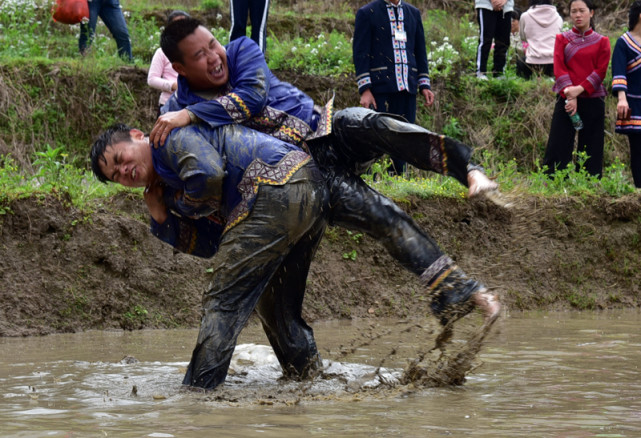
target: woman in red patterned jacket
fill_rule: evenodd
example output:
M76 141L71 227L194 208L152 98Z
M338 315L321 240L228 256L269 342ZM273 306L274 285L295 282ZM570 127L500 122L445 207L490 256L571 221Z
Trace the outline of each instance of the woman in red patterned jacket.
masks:
M578 131L578 152L586 151L588 158L583 166L592 175L601 176L602 171L604 140L605 99L606 91L603 82L608 68L611 50L608 38L595 32L592 23L594 9L593 0L571 0L569 6L573 28L556 36L554 55L554 72L556 80L553 90L558 93L543 164L547 165L549 174L566 167L571 163L576 131ZM583 123L583 128L574 124L570 117L578 113Z

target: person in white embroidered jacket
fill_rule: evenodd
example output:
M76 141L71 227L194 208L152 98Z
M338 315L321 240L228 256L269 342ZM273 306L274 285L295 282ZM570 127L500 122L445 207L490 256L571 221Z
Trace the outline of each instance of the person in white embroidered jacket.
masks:
M526 51L526 65L530 68L526 73L526 78L530 79L532 72L550 77L554 77L553 60L555 39L557 34L561 33L563 21L555 6L553 6L551 0L529 0L529 8L526 12L522 14L520 22L520 36L522 40L528 43Z

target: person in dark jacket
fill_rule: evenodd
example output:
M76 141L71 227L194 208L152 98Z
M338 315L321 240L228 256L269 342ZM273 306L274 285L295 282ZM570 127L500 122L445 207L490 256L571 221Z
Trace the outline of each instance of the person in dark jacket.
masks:
M428 107L434 103L434 96L431 90L424 33L420 10L402 0L376 0L359 9L356 14L353 44L353 58L361 106L383 112L402 116L411 123L415 123L416 115L417 91ZM407 163L392 156L395 171L400 174L404 172Z

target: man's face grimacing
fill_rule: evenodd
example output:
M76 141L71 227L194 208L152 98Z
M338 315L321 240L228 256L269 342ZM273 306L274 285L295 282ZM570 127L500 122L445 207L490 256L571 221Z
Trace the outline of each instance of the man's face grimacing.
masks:
M142 132L136 129L132 129L131 132L132 141L123 141L107 146L103 155L104 161L100 160L100 168L104 175L111 181L129 187L146 187L151 180L153 175L153 162L149 143Z
M225 49L212 34L212 33L203 26L198 26L194 32L178 43L178 48L182 55L182 62L176 62L172 64L175 70L181 75L187 78L188 82L192 89L197 90L208 90L221 88L227 84L229 76L226 53Z

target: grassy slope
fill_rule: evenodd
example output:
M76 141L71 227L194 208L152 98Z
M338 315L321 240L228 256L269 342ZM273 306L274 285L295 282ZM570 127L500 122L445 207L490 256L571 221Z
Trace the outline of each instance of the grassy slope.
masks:
M7 86L0 95L0 154L11 153L20 164L27 165L36 151L61 146L72 156L83 162L86 145L106 124L118 120L147 128L153 118L156 92L145 86L146 67L155 49L164 14L175 6L168 2L149 3L132 1L125 6L137 64L128 69L114 56L115 44L104 27L99 27L97 39L87 59L79 60L76 51L76 34L79 27L52 23L46 6L36 10L35 17L25 18L0 14L4 28L4 41L9 50L0 50L0 79ZM527 82L514 78L511 66L507 80L479 83L472 78L474 52L477 29L470 24L473 15L464 14L461 21L455 13L428 9L424 16L436 101L434 108L419 108L418 123L428 128L457 138L473 146L479 151L490 151L484 161L491 166L514 159L521 170L532 170L541 156L546 141L554 98L550 83L544 80ZM360 2L324 2L321 11L315 3L282 1L272 4L269 22L270 39L268 53L269 63L284 77L300 86L321 102L329 95L329 90L321 90L299 80L297 76L312 71L335 71L328 85L337 92L339 106L358 105L358 99L352 74L350 42L354 10ZM225 41L228 25L228 5L223 1L219 8L204 10L192 1L182 5L213 28L221 40ZM608 99L608 117L606 123L606 166L619 159L627 163L627 145L624 138L613 134L614 99ZM318 46L318 56L303 47L318 41L322 30L330 46ZM425 2L415 2L425 8L439 4L452 7L460 15L461 6L456 2ZM609 19L612 37L620 33L620 20ZM336 28L338 33L334 41L330 41L329 28ZM31 34L18 44L18 34L24 35L28 30ZM327 59L330 54L341 59Z
M28 289L38 298L54 296L60 308L48 330L65 330L100 326L171 326L174 322L155 321L143 311L152 305L139 297L146 277L131 274L118 256L139 260L142 273L159 257L140 219L128 220L128 213L117 213L116 222L98 206L99 215L90 216L71 208L72 215L46 216L52 198L35 196L26 202L30 209L21 217L5 207L6 191L23 182L20 173L39 173L40 190L62 194L52 210L68 208L65 191L90 185L65 162L85 168L87 144L107 124L117 120L149 129L154 118L157 93L146 86L146 67L156 44L152 40L165 12L175 5L131 1L129 24L138 61L130 67L111 55L116 47L110 37L99 38L87 60L76 58L74 29L50 23L34 25L34 38L11 52L1 49L18 38L4 20L0 40L0 153L4 168L0 176L0 234L4 239L0 278L15 289L7 300L0 300L13 315L22 303L22 283L10 281L9 275L22 275L40 285ZM433 65L436 105L431 109L421 109L420 120L423 125L475 145L491 172L500 174L503 187L522 201L515 213L487 207L482 203L461 203L449 196L462 192L436 180L435 184L384 180L377 188L399 199L418 188L420 196L434 196L430 204L404 199L400 203L459 261L490 284L501 285L508 302L519 308L555 306L590 308L638 304L639 213L636 199L587 199L582 193L595 193L594 184L546 181L531 173L526 179L514 169L532 170L544 147L553 100L548 81L523 82L517 79L479 83L472 79L469 51L476 34L459 16L432 10L427 16L428 39L443 48L445 35L452 35L449 43L463 55ZM321 260L336 258L346 272L323 274L326 266L318 262L307 302L315 317L367 316L372 301L366 284L356 289L351 279L361 274L362 266L384 266L393 271L395 264L380 255L380 246L357 247L351 235L332 241L336 231L330 231L323 245L326 252ZM332 25L350 37L352 3L328 2L322 15L311 2L275 2L269 22L275 36L267 53L291 49L290 37L307 39ZM304 66L278 70L278 75L304 89L318 101L326 99L329 90L336 90L339 107L357 104L353 75L308 76ZM413 284L403 285L402 295L396 291L407 275L387 272L381 315L398 316L412 308ZM627 145L611 132L613 99L608 99L607 164L626 159ZM105 289L93 270L104 271L105 282L119 272L123 292L119 302L109 297L103 305L83 294L101 295ZM52 248L64 256L83 249L94 255L72 259L76 270L60 272L60 262L49 263ZM563 196L563 200L520 196L526 185L534 193L556 185L557 194L576 187L580 196ZM193 1L182 6L221 28L224 36L226 9L202 12ZM190 324L196 321L200 280L193 287L189 316L175 324ZM23 314L37 326L45 310L37 308ZM171 318L175 303L160 301L154 304ZM183 277L172 271L173 281L198 279L204 269ZM341 257L356 249L359 262L353 266ZM171 263L149 277L164 278L175 266ZM151 244L150 261L140 260L137 252ZM16 172L7 172L7 153L11 154ZM86 236L105 246L96 250ZM154 284L150 284L149 299L156 299ZM605 178L613 184L622 185L621 178ZM616 292L600 293L614 283ZM43 8L40 19L44 21L49 14ZM114 252L111 241L123 247ZM373 278L380 278L380 271L372 271ZM105 237L111 232L118 235L113 239Z

